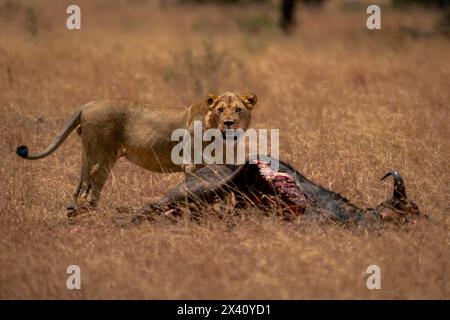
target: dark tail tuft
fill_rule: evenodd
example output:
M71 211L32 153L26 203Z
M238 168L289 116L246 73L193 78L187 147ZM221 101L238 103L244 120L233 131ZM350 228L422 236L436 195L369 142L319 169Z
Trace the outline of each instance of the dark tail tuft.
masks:
M28 157L29 152L27 146L21 145L23 146L19 146L16 150L17 155L25 159L29 158Z

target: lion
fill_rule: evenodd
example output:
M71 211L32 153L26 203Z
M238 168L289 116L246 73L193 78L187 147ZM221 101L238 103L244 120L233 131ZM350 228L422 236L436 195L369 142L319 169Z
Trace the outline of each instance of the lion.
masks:
M18 147L16 152L20 157L30 160L40 159L53 153L75 129L81 138L82 146L82 160L80 181L73 194L73 202L68 205L67 209L74 212L78 207L80 197L87 199L89 207L95 208L100 197L101 192L114 165L119 158L124 157L129 161L141 167L154 172L188 172L196 169L194 165L175 165L171 158L172 148L178 143L171 140L171 134L176 129L183 128L188 129L192 134L194 121L202 121L203 130L218 128L224 134L227 129L238 129L247 130L250 124L251 112L257 101L255 93L247 93L241 96L231 92L226 92L219 96L209 93L204 100L185 109L152 106L148 104L123 99L113 100L96 100L83 105L70 119L64 129L44 151L29 155L28 147L23 145Z

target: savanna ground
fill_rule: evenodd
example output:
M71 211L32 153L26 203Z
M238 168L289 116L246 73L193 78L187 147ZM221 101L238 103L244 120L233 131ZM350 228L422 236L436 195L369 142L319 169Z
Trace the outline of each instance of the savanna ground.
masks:
M68 31L65 27L67 1L38 1L0 1L0 110L1 114L0 249L0 299L11 299L198 298L301 299L305 298L408 299L450 299L449 278L450 140L450 40L436 34L429 34L438 16L437 12L415 8L400 11L382 7L382 31L367 31L365 7L348 9L333 2L322 10L300 9L300 23L290 36L278 31L276 6L269 4L248 7L182 6L160 1L77 1L82 10L82 31ZM394 227L375 232L320 223L286 223L277 216L246 212L235 218L233 229L214 215L199 223L181 219L177 224L162 220L124 229L112 223L118 206L138 207L157 198L183 178L180 174L155 174L120 160L104 190L99 209L68 222L64 211L79 177L80 142L74 133L55 154L39 161L25 161L16 156L15 147L26 142L33 151L44 149L59 131L69 116L82 104L93 99L123 97L166 105L188 106L210 92L253 91L259 96L253 123L256 128L280 128L280 156L316 182L341 193L362 207L375 205L391 195L391 182L381 183L378 179L391 168L397 168L405 178L408 194L431 220L402 228ZM82 291L66 289L66 267L75 264L81 267ZM381 290L366 289L366 267L379 264L382 274ZM423 37L404 32L405 27L425 30Z

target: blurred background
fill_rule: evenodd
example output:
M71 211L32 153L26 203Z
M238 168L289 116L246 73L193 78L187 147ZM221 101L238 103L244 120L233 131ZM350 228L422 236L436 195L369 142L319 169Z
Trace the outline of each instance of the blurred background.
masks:
M268 57L277 50L282 55L288 51L300 59L309 52L328 48L335 54L344 47L356 49L371 46L376 50L379 42L391 49L407 42L444 40L449 35L450 7L448 0L423 1L419 0L366 1L348 0L160 0L80 1L82 26L80 31L70 31L65 28L66 8L72 2L44 0L33 1L3 0L0 4L0 23L3 41L12 40L31 49L26 51L37 59L43 47L48 47L47 52L61 58L71 65L64 68L73 77L65 77L69 86L80 71L79 62L84 57L84 65L89 65L88 70L82 70L93 77L104 77L99 73L106 65L111 72L110 82L102 89L102 94L127 95L136 97L147 96L152 98L153 92L160 94L166 89L148 90L148 81L162 81L168 87L183 84L183 90L175 99L185 106L209 91L242 88L242 84L251 81L243 70L257 67L263 69L273 61L269 58L255 66L256 61L246 61L248 57ZM382 14L382 30L370 30L366 29L367 7L371 4L379 4ZM13 68L10 53L3 49L0 59L6 59L8 73L12 78ZM114 72L128 72L131 78L126 83L114 84L118 75ZM128 64L121 71L118 60L129 58ZM265 84L259 81L251 85L257 89ZM139 59L132 59L131 53L139 51ZM102 55L100 61L92 61L96 55ZM183 78L183 73L190 73L189 79ZM286 59L284 66L290 65Z

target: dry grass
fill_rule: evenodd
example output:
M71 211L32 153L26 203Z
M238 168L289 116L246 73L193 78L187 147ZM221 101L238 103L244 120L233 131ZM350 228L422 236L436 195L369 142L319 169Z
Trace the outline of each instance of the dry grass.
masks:
M341 10L335 6L323 11L301 11L301 27L290 37L276 31L276 13L270 5L252 8L160 6L147 1L81 1L83 31L66 31L64 10L70 1L40 1L8 6L0 0L0 111L3 117L0 132L1 165L0 204L0 298L262 298L298 299L307 298L425 298L449 299L449 292L450 126L450 41L437 35L415 39L399 31L403 25L431 29L436 12L416 10L405 12L383 10L383 31L371 33L365 29L365 9ZM111 222L116 207L124 205L137 207L160 196L180 179L180 175L162 175L150 173L126 162L119 163L107 185L98 211L80 217L70 225L66 223L64 208L77 181L80 161L80 144L75 134L51 157L33 162L23 161L14 154L16 146L25 142L34 150L42 149L48 144L76 108L89 100L110 97L125 97L169 105L186 106L210 91L256 91L260 100L254 120L255 127L281 128L281 156L315 181L345 195L361 206L375 205L390 195L391 186L377 181L389 169L395 167L404 174L409 194L433 221L400 229L390 228L378 233L314 223L286 224L276 217L247 213L235 220L236 226L230 230L219 220L212 218L202 223L161 221L121 230ZM82 291L70 291L65 288L66 268L71 264L80 265L82 273ZM366 287L366 267L372 264L380 265L382 272L382 290L369 291Z

